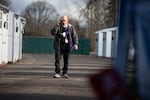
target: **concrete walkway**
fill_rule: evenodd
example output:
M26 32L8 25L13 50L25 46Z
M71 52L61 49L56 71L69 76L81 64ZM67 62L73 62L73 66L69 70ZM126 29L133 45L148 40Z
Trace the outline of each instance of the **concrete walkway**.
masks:
M0 68L0 100L96 100L95 94L93 93L89 83L88 79L90 75L97 72L101 69L103 69L108 68L108 67L111 63L111 59L97 57L93 55L70 55L70 59L69 74L70 78L69 79L61 78L57 79L53 78L54 72L54 64L55 60L54 59L54 55L42 54L23 54L23 59L15 64L8 64L7 66L1 67ZM63 63L60 64L63 65Z

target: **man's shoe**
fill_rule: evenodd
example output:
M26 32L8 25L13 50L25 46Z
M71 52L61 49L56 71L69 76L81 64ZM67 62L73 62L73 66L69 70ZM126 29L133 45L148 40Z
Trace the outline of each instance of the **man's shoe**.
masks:
M68 74L63 74L63 78L69 78Z
M54 76L54 78L60 78L62 76L58 73L57 72Z

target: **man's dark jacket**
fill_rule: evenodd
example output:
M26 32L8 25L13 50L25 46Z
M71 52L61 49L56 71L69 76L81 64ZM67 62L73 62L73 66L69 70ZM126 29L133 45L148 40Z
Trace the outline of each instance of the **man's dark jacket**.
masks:
M55 36L54 41L54 47L55 51L59 51L60 49L61 42L60 44L61 37L60 34L62 33L61 28L61 26L60 25L56 25L55 27L51 29L51 34ZM69 31L68 30L69 38L68 39L69 43L69 47L68 50L69 48L68 52L69 51L72 49L73 45L77 44L78 46L78 37L77 33L71 24L68 24L68 27L67 27Z

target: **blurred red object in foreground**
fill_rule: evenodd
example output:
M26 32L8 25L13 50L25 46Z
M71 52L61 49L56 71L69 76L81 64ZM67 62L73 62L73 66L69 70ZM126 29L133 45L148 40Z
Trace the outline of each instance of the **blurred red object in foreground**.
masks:
M127 91L127 89L124 82L120 77L115 71L116 70L110 69L105 69L101 71L100 72L95 74L90 77L90 82L96 93L98 98L98 100L132 100Z

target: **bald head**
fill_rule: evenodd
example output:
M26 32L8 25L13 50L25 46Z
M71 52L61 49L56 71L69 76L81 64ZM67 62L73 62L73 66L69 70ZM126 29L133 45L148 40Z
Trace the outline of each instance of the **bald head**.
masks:
M60 18L61 24L62 22L64 27L66 27L68 24L68 16L65 15Z
M68 16L64 15L62 16L61 16L60 20L68 20Z

